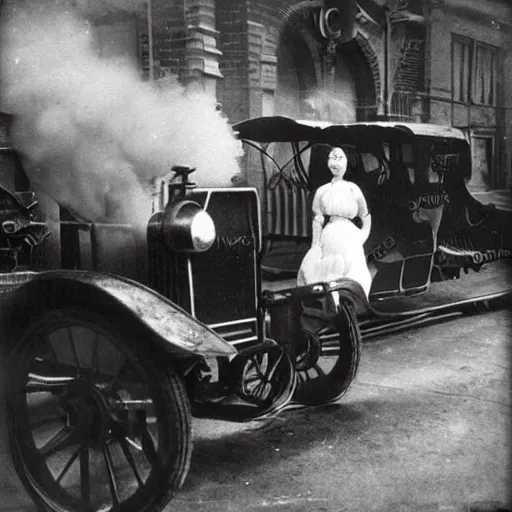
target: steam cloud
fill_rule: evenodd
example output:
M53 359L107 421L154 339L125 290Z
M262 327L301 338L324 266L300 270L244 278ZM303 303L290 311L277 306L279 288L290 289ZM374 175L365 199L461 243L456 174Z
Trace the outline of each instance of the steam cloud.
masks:
M119 11L134 12L138 12L142 13L146 10L147 0L74 0L73 5L86 16L98 17Z
M60 0L46 1L38 0L34 6L4 8L3 14L1 69L3 101L0 107L16 116L12 134L15 147L23 156L25 169L34 189L40 189L85 219L91 221L121 221L144 224L150 213L149 184L153 178L169 174L171 165L188 165L198 168L193 180L204 186L229 186L231 178L239 172L238 159L242 154L241 144L234 137L227 122L215 108L214 100L201 93L189 93L171 79L151 83L142 81L137 70L121 61L100 58L94 49L94 27L78 14L77 7L90 16L92 8L100 14L120 6L131 9L139 9L143 0L75 0L74 5Z
M320 119L338 123L351 123L356 121L354 110L351 106L337 96L331 91L326 88L319 88L305 100L306 102Z

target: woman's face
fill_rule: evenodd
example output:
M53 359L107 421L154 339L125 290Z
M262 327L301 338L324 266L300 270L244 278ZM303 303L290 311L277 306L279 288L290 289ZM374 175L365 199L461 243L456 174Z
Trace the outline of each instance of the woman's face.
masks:
M329 154L328 161L328 166L333 176L338 177L343 177L346 171L347 167L347 158L344 152L341 148L335 147L337 148L333 148Z

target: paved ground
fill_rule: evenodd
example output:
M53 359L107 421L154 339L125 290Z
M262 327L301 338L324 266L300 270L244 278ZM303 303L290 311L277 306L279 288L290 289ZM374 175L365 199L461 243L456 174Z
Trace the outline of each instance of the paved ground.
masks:
M227 511L249 512L266 510L335 512L348 511L444 511L495 510L500 506L512 509L511 391L512 317L508 309L474 316L469 316L365 343L359 373L347 395L335 406L292 412L263 424L238 425L203 420L195 423L195 449L190 474L183 488L166 512ZM496 262L453 282L433 285L430 291L411 300L419 307L512 288L512 272L508 262ZM390 310L404 307L397 303Z
M345 511L463 511L466 504L510 505L510 449L511 405L509 371L512 321L508 312L501 311L438 325L365 344L359 375L344 399L334 406L290 413L264 424L234 425L204 421L196 423L196 439L191 471L183 489L166 511L263 511L267 510L340 512Z

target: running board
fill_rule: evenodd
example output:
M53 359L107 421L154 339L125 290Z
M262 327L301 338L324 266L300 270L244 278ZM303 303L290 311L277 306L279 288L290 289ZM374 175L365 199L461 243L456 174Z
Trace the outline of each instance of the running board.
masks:
M512 290L505 291L462 300L440 305L417 309L412 311L391 313L381 313L370 306L371 317L363 320L359 324L362 335L364 341L380 336L402 331L406 329L424 326L430 324L445 321L459 316L497 309L501 309L512 303Z

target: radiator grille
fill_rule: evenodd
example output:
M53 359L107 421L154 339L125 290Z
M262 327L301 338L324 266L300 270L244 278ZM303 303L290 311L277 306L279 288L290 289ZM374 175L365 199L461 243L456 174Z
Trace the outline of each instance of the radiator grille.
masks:
M259 254L261 247L261 238L259 201L255 190L247 188L212 189L198 189L193 190L187 198L200 204L211 215L216 227L216 240L208 251L194 254L174 253L167 249L159 237L159 220L163 214L155 214L148 230L149 264L149 273L151 286L158 291L178 304L207 325L220 325L227 338L242 339L256 335L255 327L248 331L244 319L251 318L253 323L257 308L260 284L259 273ZM161 206L161 196L154 206ZM240 324L235 333L233 326Z

